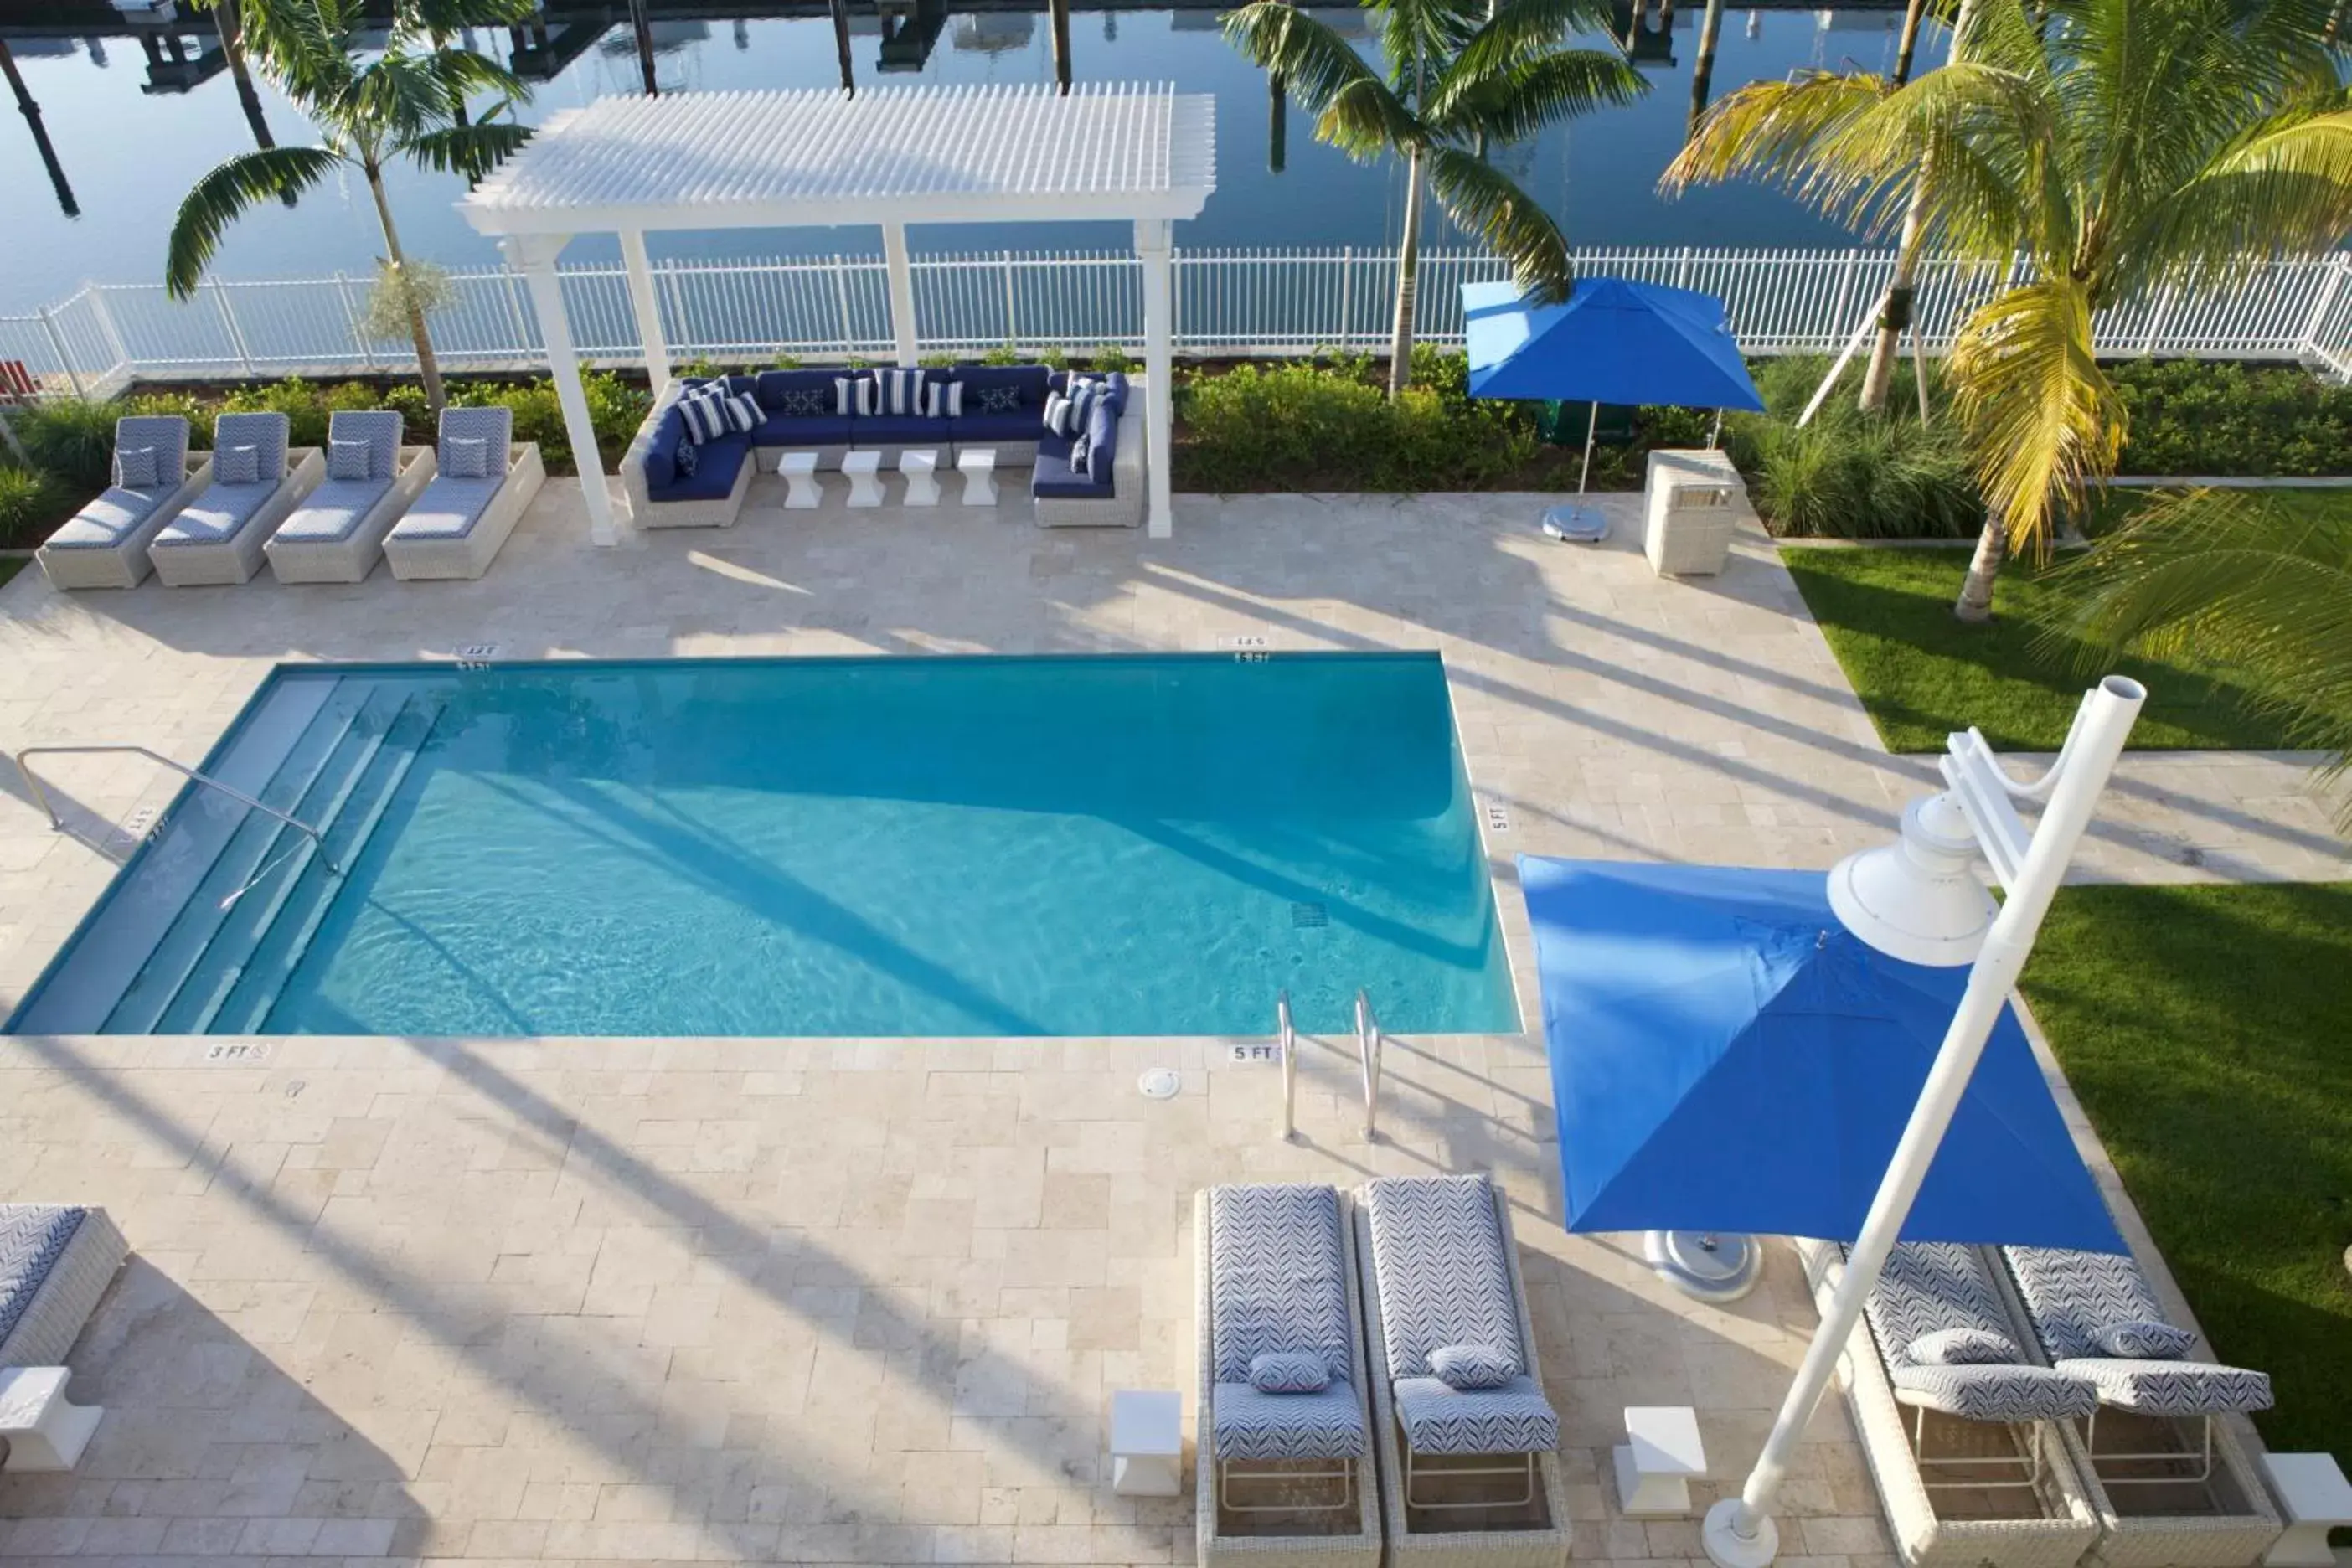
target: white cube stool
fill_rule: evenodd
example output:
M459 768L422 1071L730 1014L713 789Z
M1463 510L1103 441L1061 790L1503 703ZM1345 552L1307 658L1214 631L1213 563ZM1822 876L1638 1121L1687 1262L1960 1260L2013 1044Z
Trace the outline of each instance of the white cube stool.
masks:
M1181 1494L1181 1395L1174 1392L1119 1390L1111 1394L1111 1447L1114 1493L1131 1496L1173 1497Z
M907 483L902 504L911 507L931 507L939 504L941 492L934 476L938 461L937 449L903 449L899 456L898 468Z
M100 1420L102 1406L76 1406L64 1398L69 1370L60 1367L0 1368L0 1441L6 1443L6 1471L68 1471L78 1461Z
M994 507L998 502L998 493L992 479L998 453L992 448L967 448L959 451L955 463L964 480L962 504L968 507Z
M1691 1510L1687 1479L1706 1473L1706 1460L1694 1409L1687 1407L1629 1407L1624 1411L1630 1444L1616 1447L1613 1453L1622 1511L1627 1518L1664 1518L1687 1515Z
M882 455L876 450L852 451L843 458L842 471L850 480L850 492L845 504L852 508L877 508L884 505L884 491L877 478Z
M778 471L787 480L788 493L783 504L787 509L806 510L818 508L822 504L823 489L815 476L819 454L813 451L786 451L780 456Z
M2262 1560L2267 1568L2335 1568L2337 1561L2327 1542L2330 1529L2352 1528L2352 1488L2332 1455L2326 1453L2264 1453L2261 1461L2288 1526Z

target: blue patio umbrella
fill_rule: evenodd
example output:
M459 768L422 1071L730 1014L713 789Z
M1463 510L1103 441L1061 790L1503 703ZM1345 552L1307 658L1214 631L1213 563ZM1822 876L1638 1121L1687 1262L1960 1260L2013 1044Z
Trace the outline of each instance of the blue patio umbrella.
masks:
M1585 399L1591 405L1578 495L1585 494L1600 405L1654 404L1756 410L1763 408L1729 327L1722 300L1693 290L1604 277L1579 279L1568 300L1557 305L1531 306L1508 281L1464 285L1469 395L1496 399ZM1601 537L1589 518L1578 537Z
M1908 964L1867 947L1836 922L1822 873L1520 858L1520 879L1534 929L1570 1231L1791 1234L1847 1241L1856 1237L1964 987L1968 971ZM2012 1012L2003 1012L1902 1231L1903 1239L2126 1250Z

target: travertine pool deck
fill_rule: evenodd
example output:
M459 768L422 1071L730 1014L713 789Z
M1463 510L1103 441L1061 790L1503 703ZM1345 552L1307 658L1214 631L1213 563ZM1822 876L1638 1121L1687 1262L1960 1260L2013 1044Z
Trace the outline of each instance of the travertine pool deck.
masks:
M1516 1203L1548 1386L1564 1418L1580 1559L1659 1564L1697 1559L1696 1522L1620 1520L1605 1458L1627 1404L1696 1405L1720 1495L1751 1459L1814 1321L1790 1255L1777 1250L1764 1289L1732 1309L1700 1308L1660 1288L1622 1241L1563 1234L1540 1037L1392 1040L1379 1143L1359 1135L1351 1041L1307 1044L1299 1143L1276 1138L1280 1075L1202 1042L271 1041L262 1060L211 1061L203 1040L0 1039L0 1197L103 1203L130 1236L135 1258L75 1353L76 1394L110 1413L74 1475L0 1477L0 1559L95 1561L1160 1563L1191 1558L1191 1505L1114 1499L1102 1450L1108 1390L1192 1387L1190 1201L1203 1183L1487 1168ZM1532 533L1533 498L1179 498L1176 538L1034 529L1019 500L996 511L784 511L764 479L737 528L634 536L618 551L587 549L576 488L556 480L481 583L140 591L62 597L31 571L0 591L0 743L139 741L194 763L278 660L445 658L488 643L499 658L935 651L1433 647L1444 652L1528 1019L1533 960L1510 858L1523 852L1818 867L1884 836L1927 769L1886 757L1767 541L1751 531L1721 579L1661 584L1630 544L1630 497L1613 544L1564 549ZM2092 856L2094 875L2345 875L2292 759L2134 759ZM93 900L168 779L131 759L58 759L47 767L79 838L52 833L11 776L0 804L0 1005L12 1005ZM1825 1407L1780 1511L1794 1568L1880 1568L1889 1546L1840 1406ZM1153 1065L1182 1070L1178 1099L1146 1101L1134 1080Z

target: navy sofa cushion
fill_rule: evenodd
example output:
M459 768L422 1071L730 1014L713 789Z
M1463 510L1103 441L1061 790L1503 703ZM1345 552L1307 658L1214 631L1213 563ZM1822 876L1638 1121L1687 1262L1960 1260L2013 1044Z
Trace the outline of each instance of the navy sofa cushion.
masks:
M950 421L910 416L878 416L856 418L852 425L852 440L858 446L911 443L919 446L927 443L944 444L950 437Z
M1029 442L1036 440L1043 434L1039 410L1024 409L1010 414L974 415L970 413L948 422L949 436L957 443Z
M1033 471L1032 495L1037 499L1106 500L1114 496L1114 485L1107 480L1097 482L1085 473L1073 471L1067 459L1071 444L1067 439L1048 436L1039 442Z
M1005 366L974 365L955 367L950 374L964 385L965 417L982 414L981 393L992 389L1011 387L1018 392L1021 409L1028 414L1033 426L1043 410L1050 373L1043 364Z
M656 488L648 479L647 499L654 503L720 500L730 494L742 464L750 460L751 437L730 432L700 445L696 470L690 477L674 477L667 485Z
M645 476L649 494L673 483L677 477L676 454L684 438L684 418L673 403L657 423L645 456Z
M753 444L763 447L814 447L846 445L852 437L853 422L849 417L829 414L820 416L770 416L751 434Z
M1118 414L1110 400L1107 398L1097 402L1089 415L1087 433L1088 446L1087 475L1097 482L1108 485L1112 481L1118 427Z
M829 416L836 406L835 372L827 370L779 370L761 373L756 378L756 395L764 408L773 412L782 406L783 394L788 391L811 392L818 395L822 407Z

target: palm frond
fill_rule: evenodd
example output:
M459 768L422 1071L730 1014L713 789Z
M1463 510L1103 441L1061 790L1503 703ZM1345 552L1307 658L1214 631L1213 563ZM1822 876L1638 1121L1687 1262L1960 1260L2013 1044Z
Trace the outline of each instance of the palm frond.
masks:
M1450 77L1479 75L1559 48L1564 39L1578 33L1612 32L1613 21L1606 0L1510 0L1495 10L1468 39L1433 84L1433 100Z
M2062 569L2053 578L2063 610L2051 632L2069 631L2084 641L2086 660L2134 651L2163 657L2184 653L2228 667L2259 706L2282 717L2294 743L2335 753L2336 769L2352 745L2352 526L2335 517L2310 518L2247 493L2200 489L2174 493L2156 500L2084 559ZM2338 825L2352 830L2352 798L2347 798Z
M2078 280L2060 275L2010 289L1980 308L1963 324L1948 363L1957 410L1969 431L1988 509L2004 521L2015 548L2044 551L2058 504L2080 505L2089 484L2111 475L2126 425L2126 408L2095 358L2089 290Z
M1533 58L1502 63L1480 73L1449 72L1423 108L1423 120L1434 132L1465 141L1482 134L1491 141L1507 143L1529 140L1547 126L1601 108L1632 103L1648 90L1649 81L1620 52L1593 49L1557 49Z
M1328 100L1316 121L1316 136L1358 162L1369 162L1391 150L1401 150L1424 140L1422 125L1380 79L1369 76L1343 88Z
M1541 205L1506 174L1468 152L1438 144L1427 152L1429 179L1439 203L1461 229L1480 237L1511 265L1514 281L1536 303L1556 303L1568 298L1575 277L1566 239Z
M478 181L528 142L532 129L505 121L487 121L473 124L449 127L410 139L403 148L419 165L436 172L459 174L470 181Z
M1470 0L1370 0L1370 7L1382 18L1381 46L1388 63L1386 79L1399 97L1419 111L1429 90L1433 89L1447 63L1467 46L1486 19L1483 5Z
M2113 240L2108 252L2109 271L2117 294L2138 294L2165 282L2201 288L2241 272L2248 258L2273 254L2321 255L2336 247L2352 226L2352 106L2322 110L2292 109L2248 129L2187 182L2156 198Z
M1362 81L1379 82L1378 77L1349 43L1332 28L1285 0L1253 0L1223 18L1223 36L1251 62L1282 77L1293 100L1310 113L1320 114L1337 94Z
M336 153L321 147L280 147L241 153L224 162L201 178L182 203L168 239L165 279L168 292L174 298L188 298L199 284L228 225L257 203L297 194L315 184L341 161Z
M501 104L527 100L530 93L527 85L509 69L485 56L463 48L452 47L432 50L427 62L436 70L455 100L476 95L493 95Z

